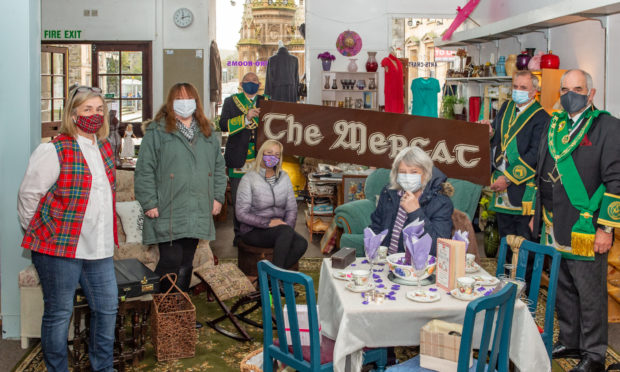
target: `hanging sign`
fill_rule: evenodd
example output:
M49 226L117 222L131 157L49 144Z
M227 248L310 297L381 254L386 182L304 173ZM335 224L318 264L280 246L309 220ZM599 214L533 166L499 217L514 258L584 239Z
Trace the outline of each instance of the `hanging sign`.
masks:
M490 164L488 127L460 121L372 111L270 101L261 101L260 106L261 112L259 117L258 144L268 139L274 139L283 143L285 154L314 157L322 159L390 169L394 158L405 146L416 145L425 150L431 157L435 165L449 177L467 180L482 185L490 185Z

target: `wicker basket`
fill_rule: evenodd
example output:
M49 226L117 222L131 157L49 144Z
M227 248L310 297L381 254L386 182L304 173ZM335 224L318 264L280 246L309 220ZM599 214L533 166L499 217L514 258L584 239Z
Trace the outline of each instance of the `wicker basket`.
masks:
M240 372L263 372L262 368L263 364L262 359L263 347L248 354L244 358L240 363Z
M167 279L174 283L169 290L164 294L157 294L153 296L152 325L152 340L156 355L158 361L193 357L195 354L195 348L197 336L195 329L195 307L186 293L182 292L176 285L176 274L168 274L159 280ZM174 293L170 293L174 287L178 292Z

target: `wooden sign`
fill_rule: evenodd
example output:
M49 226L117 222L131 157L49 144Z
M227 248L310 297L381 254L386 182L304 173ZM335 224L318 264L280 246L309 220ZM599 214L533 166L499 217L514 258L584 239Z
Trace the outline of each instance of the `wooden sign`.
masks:
M296 155L390 169L394 158L405 146L416 145L425 150L431 157L435 165L449 177L466 180L483 185L490 184L489 127L460 121L372 111L270 101L262 101L257 141L259 145L267 139L276 139L284 145L284 154Z

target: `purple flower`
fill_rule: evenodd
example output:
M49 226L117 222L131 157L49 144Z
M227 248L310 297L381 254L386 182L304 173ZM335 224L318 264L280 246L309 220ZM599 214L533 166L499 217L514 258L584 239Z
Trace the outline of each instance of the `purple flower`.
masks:
M362 304L367 305L370 303L366 300L362 302Z
M429 263L428 261L429 265L430 265L434 264L436 261L436 260L435 256L430 256Z
M372 274L372 277L376 279L380 278L380 275L376 274Z
M319 59L326 60L335 60L335 56L330 53L328 51L318 54L317 58Z
M380 284L375 287L379 288L383 288L386 286L384 284Z
M383 266L386 264L384 263L379 263L378 266Z
M481 288L480 286L477 290L481 292L483 292L487 289L486 288L481 286Z
M350 266L357 266L355 265L357 264L354 263L350 264Z
M385 297L389 299L390 300L394 300L392 301L396 300L396 298L392 296L387 296Z
M390 295L394 295L397 293L395 291L391 291L387 294Z
M429 288L429 291L434 292L438 291L437 290L437 288L436 288L432 287L434 288Z
M364 264L368 264L369 262L369 261L365 259L366 260L364 260L360 263Z
M483 296L487 296L491 294L492 294L493 290L489 290L483 294L485 295Z
M382 283L383 282L382 279L375 279L375 283Z
M363 298L365 297L365 293L363 291L361 294L362 299Z

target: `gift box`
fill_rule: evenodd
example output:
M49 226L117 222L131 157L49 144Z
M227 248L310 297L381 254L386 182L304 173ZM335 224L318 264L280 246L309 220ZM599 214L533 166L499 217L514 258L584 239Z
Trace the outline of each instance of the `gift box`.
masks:
M458 363L459 351L461 339L462 325L443 321L435 319L424 325L421 330L420 345L420 366L424 368L445 372L456 372ZM470 350L470 358L469 367L473 366L473 358Z
M332 268L343 269L345 268L355 261L356 258L355 253L356 253L354 248L342 248L331 256L332 264Z
M296 305L297 316L300 333L301 346L310 346L309 322L308 315L308 310L307 305ZM287 341L287 344L291 345L292 342L290 334L290 330L288 314L287 305L283 306L283 313L285 324L285 329ZM319 308L317 305L317 319L320 319L319 314ZM319 322L319 336L321 331L321 326ZM319 337L319 343L321 343L321 337Z

